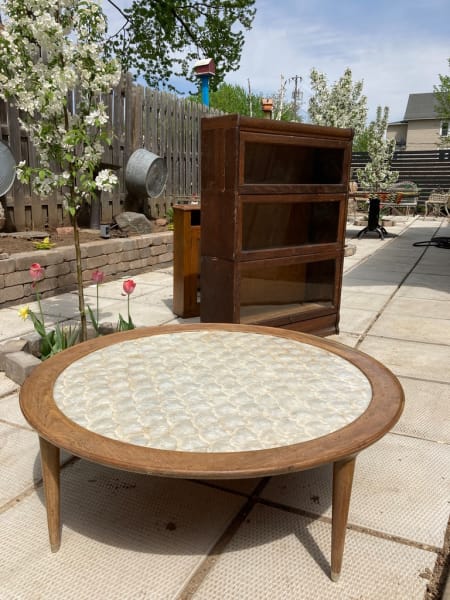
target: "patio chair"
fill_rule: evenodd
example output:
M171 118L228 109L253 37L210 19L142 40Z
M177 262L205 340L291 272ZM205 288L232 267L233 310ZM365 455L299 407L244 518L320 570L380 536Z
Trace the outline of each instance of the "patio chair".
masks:
M450 197L450 191L445 192L445 191L440 189L436 189L431 192L429 198L425 202L425 209L424 218L428 215L429 211L436 216L440 216L443 209L448 217L450 215L449 211Z
M405 215L409 216L411 208L413 210L413 214L415 214L417 207L419 195L419 188L413 181L402 181L394 184L388 190L389 193L396 192L399 196L398 201L383 202L380 206L382 208L389 208L391 213L391 214L405 210ZM401 192L408 192L409 195L401 196ZM412 192L417 195L411 195Z

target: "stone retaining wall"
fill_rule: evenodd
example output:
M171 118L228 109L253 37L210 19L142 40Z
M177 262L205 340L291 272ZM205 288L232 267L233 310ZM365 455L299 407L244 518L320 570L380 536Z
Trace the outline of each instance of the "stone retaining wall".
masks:
M107 280L112 280L171 265L173 260L173 232L162 232L133 237L102 240L86 243L81 246L83 270L83 281L87 284L91 282L92 270L99 269L104 272ZM37 262L46 269L46 277L38 286L43 297L76 289L75 248L71 246L56 249L35 251L31 253L14 254L7 258L0 260L0 308L35 299L35 292L32 288L29 272L30 264Z

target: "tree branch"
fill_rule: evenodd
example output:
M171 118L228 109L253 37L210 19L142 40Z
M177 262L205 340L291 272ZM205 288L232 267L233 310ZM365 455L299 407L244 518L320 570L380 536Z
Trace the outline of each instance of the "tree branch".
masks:
M175 20L178 21L183 28L187 34L197 46L199 45L197 39L195 35L174 8L171 8L171 12Z
M108 41L119 35L131 22L131 21L127 15L123 12L121 8L116 5L113 1L114 0L106 0L110 5L118 11L121 16L125 19L125 23L114 33L107 38L106 41Z
M117 6L113 0L106 0L112 7L116 9L123 18L128 22L130 22L129 19L119 6Z

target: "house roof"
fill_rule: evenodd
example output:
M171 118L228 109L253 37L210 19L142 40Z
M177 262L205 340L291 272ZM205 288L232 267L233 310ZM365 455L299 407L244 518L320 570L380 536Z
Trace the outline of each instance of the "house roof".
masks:
M428 119L438 119L439 117L436 112L436 99L434 93L419 93L415 94L410 94L409 96L404 118L405 121L410 121Z

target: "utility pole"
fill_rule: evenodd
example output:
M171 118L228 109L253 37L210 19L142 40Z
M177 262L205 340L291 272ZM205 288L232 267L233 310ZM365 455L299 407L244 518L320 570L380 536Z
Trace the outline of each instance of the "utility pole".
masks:
M295 76L290 79L294 79L294 90L292 95L293 101L293 110L295 117L297 117L297 113L300 103L299 101L301 96L301 92L299 87L299 83L301 83L302 79L303 78L295 74Z

